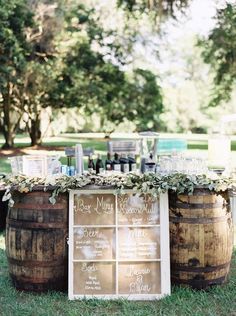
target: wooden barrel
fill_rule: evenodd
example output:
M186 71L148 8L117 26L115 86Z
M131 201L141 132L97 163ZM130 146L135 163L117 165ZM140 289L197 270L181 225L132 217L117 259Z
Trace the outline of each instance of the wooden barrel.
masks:
M6 228L6 250L9 266L10 276L15 287L19 290L42 292L50 290L67 290L67 280L68 272L67 265L68 251L67 247L68 225L68 194L60 194L55 205L50 204L49 199L51 192L37 191L23 194L16 191L12 194L15 202L14 206L9 209Z
M4 230L6 227L6 219L8 207L8 201L2 201L2 198L5 192L5 189L4 188L0 188L0 231Z
M171 276L172 284L180 284L189 286L195 289L205 289L211 286L221 284L225 282L229 271L233 246L233 230L232 217L229 206L229 199L228 192L222 192L218 194L207 189L195 189L193 195L178 195L172 192L169 193L170 234L170 246Z

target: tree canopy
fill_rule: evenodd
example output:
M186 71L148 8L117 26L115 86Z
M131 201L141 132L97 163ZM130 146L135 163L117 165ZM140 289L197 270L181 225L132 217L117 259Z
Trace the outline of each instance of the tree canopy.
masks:
M23 74L31 51L31 44L27 41L26 30L28 28L33 27L33 14L29 9L23 0L11 0L7 1L1 0L0 5L0 70L1 74L0 79L0 90L1 94L0 105L2 111L1 116L0 128L5 138L5 147L10 147L13 145L14 135L18 126L19 122L23 115L23 111L21 99L22 95L22 91L24 84Z
M187 7L190 1L188 0L117 0L118 6L123 6L127 11L131 13L140 12L145 12L154 13L154 16L170 16L175 17L176 10L177 11L181 10Z
M166 58L179 58L180 51L184 61L181 65L181 74L175 74L176 69L169 69L173 76L181 77L178 83L162 84L165 75L159 79L160 69L152 66L165 48L153 26L170 17L178 18L178 12L184 11L192 0L111 0L108 6L93 0L12 0L6 1L0 0L0 72L0 105L1 111L0 128L5 138L5 147L13 147L15 134L20 126L30 134L32 146L42 142L41 123L41 114L45 107L54 113L66 109L80 109L84 116L92 118L95 112L100 125L99 130L111 130L117 125L129 119L137 130L152 129L158 130L162 129L181 132L186 130L199 131L207 128L206 108L208 107L208 84L211 78L203 68L200 53L202 49L204 61L210 65L214 78L214 86L211 105L217 105L230 99L236 80L236 4L228 4L217 11L215 27L206 38L200 41L201 47L194 49L192 43L188 44L183 37L177 44L179 48L176 52L175 47L169 46L169 53ZM141 56L139 62L136 62L136 56Z
M88 10L82 4L72 11L67 19L67 32L77 32L77 35L66 53L62 58L62 70L58 72L56 81L57 83L53 88L51 96L53 104L57 107L68 106L84 107L86 113L89 115L96 113L100 116L102 123L106 120L118 124L128 117L130 121L134 121L138 129L143 128L148 121L151 127L160 128L159 117L163 107L161 93L161 89L157 82L157 78L149 71L139 69L135 69L132 73L127 73L120 68L119 63L115 64L110 60L105 60L107 50L104 49L105 54L101 53L102 48L107 48L104 40L108 35L96 22L93 16L94 10ZM100 50L94 50L92 46L96 44L100 46ZM109 36L113 35L116 36L115 31L109 31ZM119 47L115 45L114 49L115 53ZM109 45L109 50L114 48ZM72 25L68 21L73 21Z
M147 126L160 128L159 115L162 111L163 106L161 90L157 76L148 70L135 68L127 70L123 67L129 63L130 53L133 45L138 39L138 28L129 30L125 24L122 33L115 27L105 28L94 7L80 1L71 0L49 1L19 0L1 1L0 14L0 30L1 42L0 46L2 53L0 57L0 67L2 74L0 81L1 105L3 109L1 120L1 126L6 142L5 147L13 146L14 135L23 120L31 138L31 145L39 145L42 140L40 125L42 109L48 106L52 108L69 107L83 108L86 115L97 114L101 121L101 130L105 121L111 121L117 125L128 117L136 126L138 130Z
M199 45L202 45L204 49L203 56L205 62L211 65L212 70L214 75L214 87L211 101L210 105L216 106L222 102L220 101L227 101L230 99L232 90L235 86L236 80L236 4L227 3L225 7L217 11L216 20L216 25L207 38L201 40Z

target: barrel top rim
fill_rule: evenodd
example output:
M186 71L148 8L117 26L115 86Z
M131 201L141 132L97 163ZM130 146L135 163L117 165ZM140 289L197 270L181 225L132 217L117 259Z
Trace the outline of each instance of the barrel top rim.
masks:
M193 192L194 194L194 191L198 191L202 190L211 192L215 194L216 193L220 193L230 191L233 189L227 188L228 189L218 191L209 189L210 188L206 185L196 185L198 186L194 186ZM186 195L192 195L186 191L187 192L183 192L179 193L170 189L169 191L170 193L174 193L182 195L182 194L184 195L188 194Z

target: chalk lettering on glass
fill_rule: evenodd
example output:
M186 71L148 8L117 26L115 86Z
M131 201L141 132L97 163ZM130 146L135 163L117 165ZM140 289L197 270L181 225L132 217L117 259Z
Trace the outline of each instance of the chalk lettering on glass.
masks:
M96 264L92 263L94 264L82 263L81 271L84 272L95 272L99 269L94 265Z
M112 214L114 211L114 207L113 203L109 203L105 201L103 195L100 199L100 197L97 197L96 201L96 205L93 210L93 208L91 204L89 204L85 203L84 199L78 199L77 206L77 210L75 211L79 211L84 214L91 214L93 211L97 213L98 214Z
M130 230L128 234L129 236L129 238L146 238L146 234L144 230L133 229L135 230Z
M137 276L135 281L130 283L129 285L129 289L130 293L138 293L140 294L145 293L149 293L151 290L151 288L149 284L147 282L146 285L143 281L143 275L139 275Z
M132 277L140 275L143 275L150 274L150 272L151 272L149 268L136 269L134 266L129 266L131 267L127 268L126 275L128 277Z
M97 280L97 276L89 276L88 279L85 284L85 290L101 291L101 285L99 280Z
M77 207L81 213L87 213L85 214L90 213L91 213L91 205L87 204L85 204L83 199L78 199L77 206Z
M155 201L146 198L146 199L137 196L133 196L127 197L120 197L119 200L119 204L120 212L123 214L145 214L145 213L150 215L151 214L155 214L157 211L156 206L153 202Z
M104 201L104 197L102 196L101 198L97 197L97 203L95 208L95 212L98 214L105 213L105 214L109 214L113 213L114 209L113 208L113 203L108 203Z
M101 237L99 231L95 229L91 229L85 228L79 230L77 235L79 239L86 238L97 238Z

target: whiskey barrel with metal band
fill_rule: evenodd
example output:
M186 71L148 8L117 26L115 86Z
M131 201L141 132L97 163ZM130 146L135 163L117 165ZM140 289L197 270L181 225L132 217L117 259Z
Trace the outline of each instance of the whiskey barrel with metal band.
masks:
M67 290L67 277L68 273L67 266L67 256L68 216L68 194L62 194L59 195L55 204L53 206L49 201L52 192L45 192L41 190L28 193L20 193L14 190L13 197L15 204L9 210L7 218L6 233L6 250L9 266L10 276L15 287L19 290L42 292L50 290Z
M195 289L205 289L211 286L226 282L229 270L233 248L233 230L232 217L230 209L229 196L227 191L218 193L210 191L209 189L200 188L194 190L193 195L182 194L178 195L173 192L169 192L170 238L171 279L173 284L178 284L187 285Z

